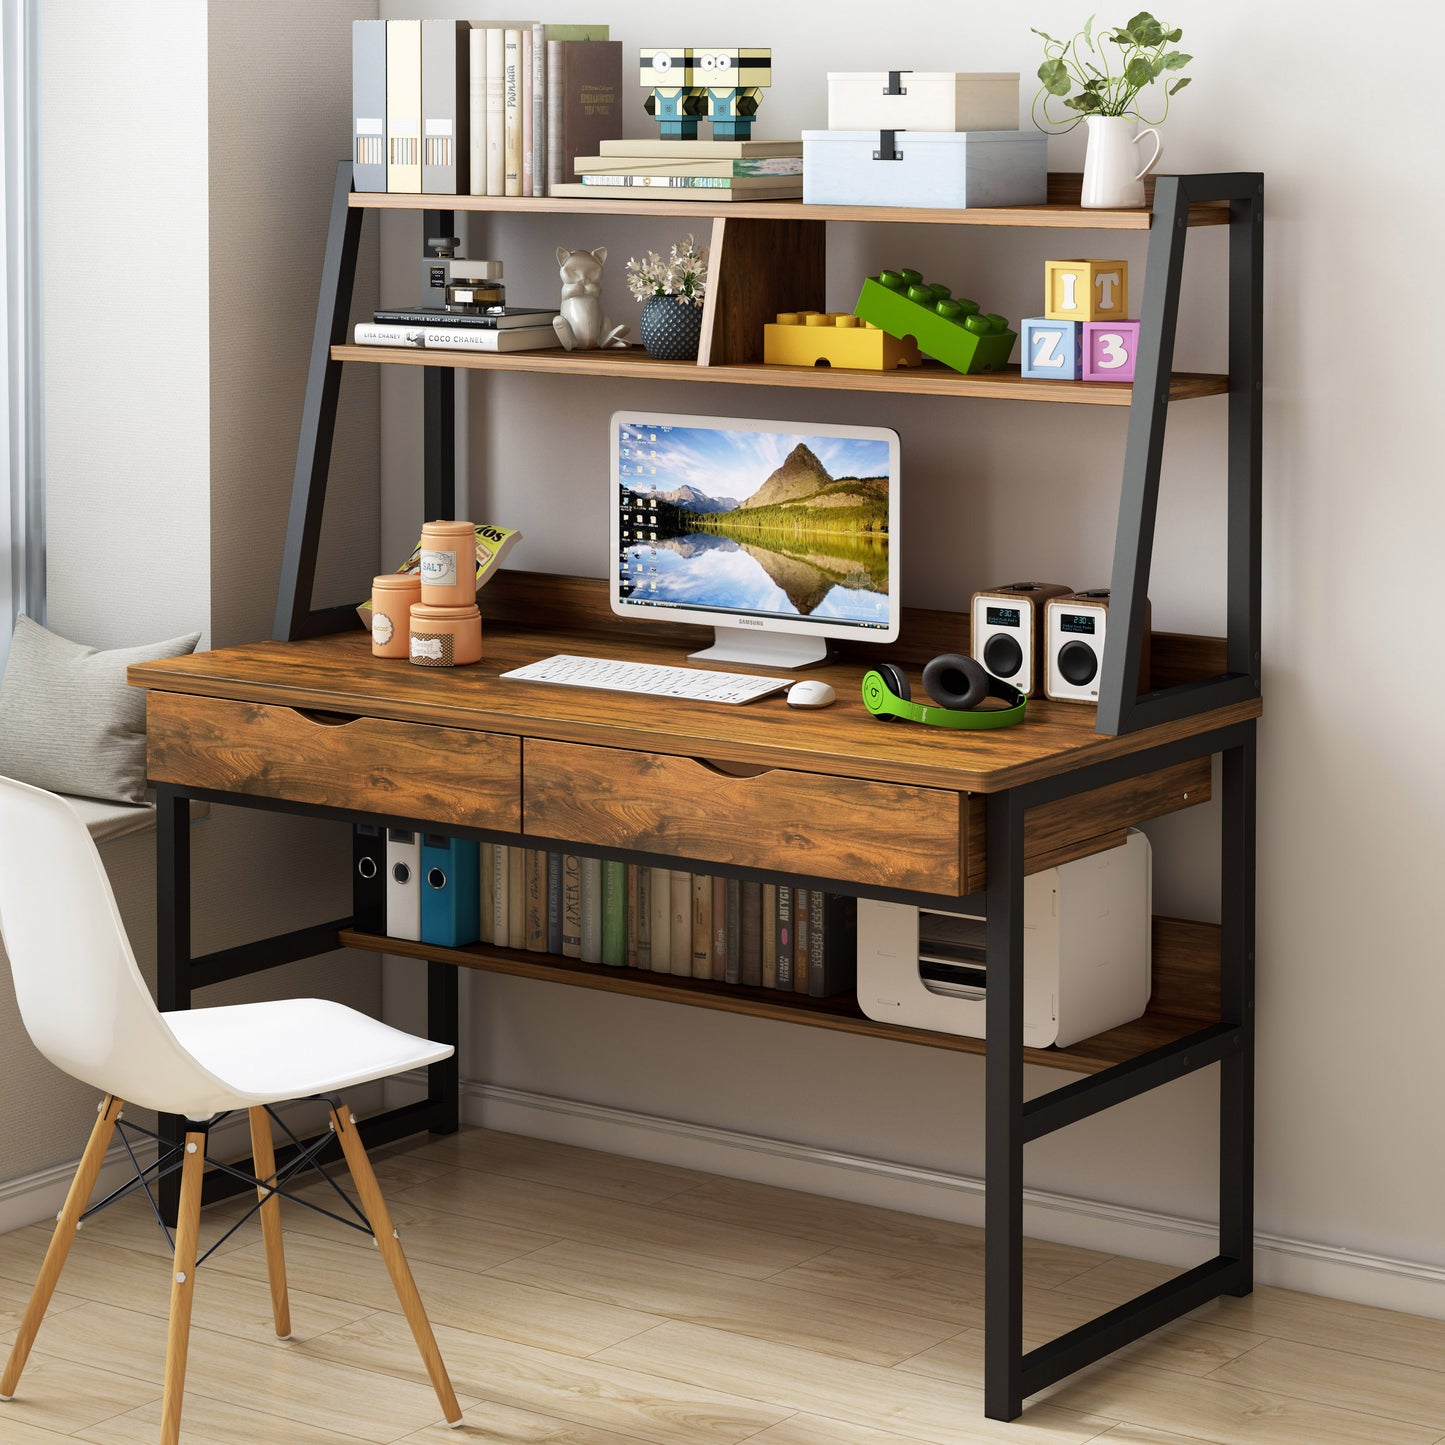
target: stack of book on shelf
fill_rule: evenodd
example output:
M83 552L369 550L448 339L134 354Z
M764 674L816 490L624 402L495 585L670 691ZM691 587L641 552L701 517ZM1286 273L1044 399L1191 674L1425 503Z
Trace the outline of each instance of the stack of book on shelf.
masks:
M548 177L571 180L570 157L621 133L621 44L608 39L608 25L548 24L533 21L382 20L353 22L353 183L356 190L528 197L546 195Z
M631 140L604 140L597 155L578 156L575 162L578 183L553 185L552 195L597 199L608 198L636 199L649 190L665 194L668 199L708 201L799 199L803 193L803 146L801 140L683 140L656 138Z
M607 861L594 857L516 846L480 845L476 942L590 963L820 998L856 991L856 898L795 886L791 881L743 882L699 873ZM388 919L388 932L397 933L397 919Z
M506 307L482 314L455 314L432 308L377 310L372 323L356 323L353 339L359 344L461 351L514 352L558 347L561 343L550 321L559 313L555 309Z

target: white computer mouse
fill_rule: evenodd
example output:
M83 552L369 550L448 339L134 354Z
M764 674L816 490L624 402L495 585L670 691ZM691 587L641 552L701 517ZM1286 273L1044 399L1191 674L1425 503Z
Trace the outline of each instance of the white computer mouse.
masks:
M836 692L830 684L815 680L802 680L792 685L787 694L786 700L789 706L805 708L819 708L831 705L836 699Z

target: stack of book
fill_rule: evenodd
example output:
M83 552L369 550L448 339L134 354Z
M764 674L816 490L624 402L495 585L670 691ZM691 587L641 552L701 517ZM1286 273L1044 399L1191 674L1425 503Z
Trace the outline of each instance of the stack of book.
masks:
M482 314L455 314L432 308L377 310L372 323L356 323L353 340L359 344L451 350L507 352L554 348L562 344L552 325L552 318L560 313L556 309L506 307Z
M525 196L546 195L548 179L572 180L571 157L621 133L622 44L608 39L608 25L561 25L522 21L387 20L353 22L353 184L358 191Z
M552 195L586 198L635 198L647 190L665 193L668 199L716 201L802 198L803 190L803 148L801 140L676 140L659 139L603 140L596 155L579 156L574 163L580 180L551 186Z

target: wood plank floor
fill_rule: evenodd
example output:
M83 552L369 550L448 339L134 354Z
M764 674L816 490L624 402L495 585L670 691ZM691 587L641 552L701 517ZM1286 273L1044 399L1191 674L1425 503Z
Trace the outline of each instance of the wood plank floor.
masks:
M378 1255L367 1239L297 1205L283 1204L294 1339L273 1339L263 1246L254 1218L221 1246L199 1275L182 1439L192 1445L316 1445L457 1439L551 1445L948 1445L1007 1441L1043 1445L1434 1445L1445 1440L1445 1324L1273 1289L1219 1302L1034 1399L1019 1422L1001 1426L982 1418L982 1233L957 1225L472 1128L459 1135L381 1151L377 1167L467 1418L464 1430L447 1434ZM14 1402L0 1405L3 1445L147 1445L158 1436L169 1281L165 1243L143 1203L124 1202L83 1229ZM1048 1339L1170 1274L1161 1267L1037 1241L1028 1248L1024 1322L1030 1344ZM0 1236L0 1344L8 1347L50 1231L40 1226ZM229 1201L203 1216L203 1246L220 1235L242 1208Z

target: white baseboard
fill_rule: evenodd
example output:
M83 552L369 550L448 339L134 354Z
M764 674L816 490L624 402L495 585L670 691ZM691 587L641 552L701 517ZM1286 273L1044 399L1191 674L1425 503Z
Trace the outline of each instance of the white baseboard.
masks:
M983 1181L889 1161L475 1082L462 1083L462 1120L479 1126L979 1226L983 1224ZM1271 1234L1256 1234L1255 1265L1257 1283L1445 1319L1445 1269ZM1130 1257L1189 1267L1213 1255L1216 1230L1211 1223L1037 1190L1025 1190L1025 1229L1033 1237ZM425 1096L425 1077L416 1074L388 1081L388 1107Z

